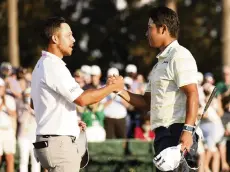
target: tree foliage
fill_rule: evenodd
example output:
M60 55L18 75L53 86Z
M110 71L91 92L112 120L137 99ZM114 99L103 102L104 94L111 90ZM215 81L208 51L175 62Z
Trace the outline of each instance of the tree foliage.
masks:
M114 65L122 69L127 63L133 63L137 65L140 72L147 76L153 65L156 61L155 57L159 50L150 49L145 35L147 27L149 9L153 6L162 5L162 0L156 0L149 4L139 7L136 5L142 0L127 0L127 8L120 10L116 9L116 0L23 0L18 1L19 15L18 21L19 23L19 35L20 57L21 65L26 67L31 66L33 67L40 55L43 47L39 33L42 21L51 16L57 15L65 17L71 26L76 40L73 56L64 58L68 66L72 71L84 64L98 64L104 72L109 67ZM191 51L197 61L198 67L201 72L210 72L218 73L221 65L221 44L220 40L221 30L221 0L211 0L207 1L201 0L177 0L177 10L181 23L181 28L179 42ZM0 52L1 58L0 62L7 59L7 14L6 1L0 0L0 15L1 19L0 26L0 30L2 34L0 38Z

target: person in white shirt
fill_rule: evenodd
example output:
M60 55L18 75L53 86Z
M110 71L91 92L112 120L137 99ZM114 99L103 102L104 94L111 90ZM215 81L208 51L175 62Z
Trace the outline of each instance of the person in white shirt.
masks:
M154 48L159 48L161 52L157 55L158 62L151 71L150 80L144 95L140 95L129 92L123 89L119 95L131 104L137 108L146 111L146 114L150 109L151 119L151 129L155 131L155 137L154 146L155 154L158 155L163 150L169 147L176 146L180 143L181 145L181 151L189 152L185 156L185 158L190 156L193 163L195 163L198 137L196 134L192 134L195 129L195 122L197 118L198 106L199 104L197 86L197 66L195 60L189 51L178 43L177 40L179 28L179 20L177 14L172 10L166 7L156 7L151 10L149 16L148 29L146 35L148 37L149 45ZM188 167L183 165L179 166L181 171L188 170ZM110 82L115 84L115 80Z
M8 172L14 172L14 155L16 151L16 138L14 129L13 124L15 118L16 120L16 104L15 99L11 96L6 94L6 89L4 80L0 77L0 163L1 165L1 160L4 153L5 155L7 169L5 170Z
M127 138L126 118L127 116L127 108L129 105L127 102L120 97L118 95L117 97L115 93L113 93L109 95L102 101L104 105L104 112L105 116L104 125L106 133L106 139L123 139ZM117 68L111 67L113 68L109 68L107 72L107 77L109 77L115 75L119 75L119 72Z
M36 133L36 141L34 144L36 157L40 162L42 166L52 172L75 172L79 171L81 159L80 151L76 140L79 137L80 129L78 125L76 125L77 119L76 104L83 106L95 103L100 101L109 94L113 92L116 92L124 86L123 78L119 75L110 79L115 79L119 82L112 84L108 84L104 87L99 89L92 89L84 91L74 79L62 60L63 56L71 56L75 40L70 27L63 17L54 17L48 19L44 25L43 36L47 44L46 51L42 51L42 55L35 66L32 74L31 91L32 102L34 108L37 126ZM80 127L84 129L86 125L80 121Z
M18 140L20 160L20 164L19 166L20 172L28 172L29 159L31 159L31 172L41 172L40 163L37 162L34 156L33 146L32 143L35 142L36 136L36 127L37 127L35 118L34 114L34 110L30 107L31 95L30 97L31 89L30 87L24 90L22 96L23 94L23 104L19 107L18 120L19 124L18 131Z

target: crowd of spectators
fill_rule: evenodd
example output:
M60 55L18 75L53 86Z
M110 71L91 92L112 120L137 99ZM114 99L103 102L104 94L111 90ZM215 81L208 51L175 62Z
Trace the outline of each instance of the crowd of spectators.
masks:
M14 172L14 157L16 150L16 142L19 148L20 162L19 168L21 172L28 172L29 159L31 162L31 172L41 172L41 167L34 157L32 144L35 140L36 134L36 120L33 109L30 106L31 97L30 99L31 70L22 67L14 68L9 62L4 62L0 64L0 165L4 155L8 172ZM207 111L202 120L200 126L203 136L200 142L199 150L200 172L219 172L219 168L223 171L229 171L229 166L227 160L227 136L230 136L230 66L223 66L223 81L216 83L213 73L198 73L198 85L200 104L199 114L201 114L209 96L215 86L217 86L218 90L217 94L210 107ZM154 141L154 132L151 131L150 118L150 114L143 114L121 98L115 94L111 94L100 102L84 107L77 106L79 120L83 120L87 125L86 134L89 142L101 142L107 139L137 139L145 141ZM104 80L111 75L119 75L120 71L116 68L112 67L108 69L102 76L102 71L100 67L96 65L83 65L72 74L74 78L84 90L103 87L105 85ZM133 64L128 64L124 71L124 76L125 88L133 93L144 94L147 83L144 76L138 72L138 68Z

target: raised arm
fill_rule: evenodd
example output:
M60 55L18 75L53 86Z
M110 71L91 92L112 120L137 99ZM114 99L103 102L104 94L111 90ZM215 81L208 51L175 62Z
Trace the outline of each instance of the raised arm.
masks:
M74 104L75 103L81 106L85 106L91 104L93 104L100 101L108 95L113 92L116 92L124 88L124 84L123 77L119 76L117 76L115 77L117 82L112 84L107 84L105 87L97 89L90 89L85 91L78 97L74 100Z

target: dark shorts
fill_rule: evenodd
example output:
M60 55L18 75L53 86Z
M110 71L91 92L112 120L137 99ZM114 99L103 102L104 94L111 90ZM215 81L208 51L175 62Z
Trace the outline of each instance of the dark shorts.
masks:
M179 143L179 139L181 135L181 133L183 129L184 124L182 123L176 123L174 124L173 124L167 128L165 127L159 127L155 129L155 136L154 145L155 155L159 154L160 152L166 148L174 146L177 146ZM195 134L193 136L193 144L191 148L189 153L186 154L185 158L188 163L189 161L189 165L193 166L197 166L197 156L198 140L198 136L199 135ZM187 167L181 167L181 165L177 168L180 168L180 171L184 171L186 172L188 168ZM157 168L157 172L161 172L158 170ZM181 168L185 169L183 170ZM174 170L177 171L179 170ZM185 166L187 166L186 164Z

